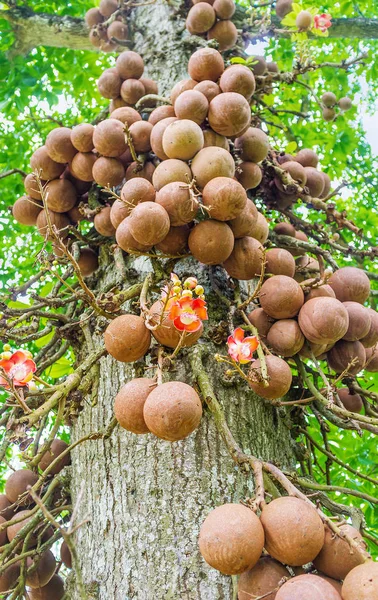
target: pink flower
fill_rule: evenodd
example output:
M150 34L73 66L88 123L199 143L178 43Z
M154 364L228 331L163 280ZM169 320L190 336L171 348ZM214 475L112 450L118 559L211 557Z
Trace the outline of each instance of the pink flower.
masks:
M33 378L33 374L36 370L36 363L31 358L31 354L27 351L19 350L10 355L8 352L4 352L0 361L0 374L2 369L6 374L8 379L13 381L14 386L25 386L29 384ZM6 388L10 388L8 381L0 375L0 386Z
M323 13L322 14L314 16L314 28L318 29L323 32L325 32L332 24L331 19L331 15Z
M254 351L256 350L259 344L258 339L254 336L244 338L245 333L242 328L238 328L234 330L232 335L228 337L227 343L228 347L228 352L232 359L237 362L241 364L245 364L254 360L252 356Z
M172 320L175 327L178 331L196 332L201 328L202 320L207 320L208 318L206 306L206 302L200 298L194 299L188 296L183 296L171 305L168 317Z

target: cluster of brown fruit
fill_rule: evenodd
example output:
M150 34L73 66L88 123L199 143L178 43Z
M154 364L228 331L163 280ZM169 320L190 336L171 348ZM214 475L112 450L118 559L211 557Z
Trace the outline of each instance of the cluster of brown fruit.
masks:
M370 281L363 271L354 267L345 267L335 271L325 283L311 288L303 287L308 291L304 295L303 288L295 279L302 279L300 271L295 274L295 260L289 251L277 248L266 251L266 272L270 275L261 287L259 295L260 308L255 308L249 315L249 319L258 330L261 338L274 353L266 356L267 369L270 377L269 386L264 388L263 382L252 383L252 387L260 396L272 399L285 395L290 388L292 379L291 371L287 363L279 356L288 358L298 354L304 359L314 356L320 360L327 360L330 368L339 374L347 370L349 374L355 375L364 369L370 372L378 372L378 312L363 305L370 293ZM346 409L356 412L361 412L363 405L361 397L344 387L337 391ZM275 226L275 232L295 235L295 229L288 223L280 223ZM250 373L259 375L261 369L260 360L252 363ZM307 257L300 257L300 262Z
M208 40L215 39L219 45L218 47L219 51L224 51L233 47L237 41L238 33L234 23L230 20L234 13L236 8L234 0L192 0L193 5L188 14L186 21L186 29L193 35L207 37Z
M353 105L351 99L348 97L342 97L338 101L336 95L332 92L326 92L321 96L322 108L322 114L325 121L334 121L337 115L336 109L339 109L339 114L347 111L351 109Z
M85 16L85 22L90 29L89 38L91 43L102 51L107 52L115 52L128 38L128 29L125 10L122 9L122 5L118 5L117 0L101 0L99 8L92 8L88 10Z
M249 508L240 504L225 504L211 511L201 527L199 538L199 548L207 563L226 575L239 575L238 592L239 600L263 597L267 600L342 600L369 600L378 596L378 564L368 559L362 537L358 530L348 524L340 525L341 536L334 534L323 522L315 508L309 503L295 497L285 496L276 499L263 506L260 518ZM353 539L361 551L349 544L341 535L346 535Z
M299 151L295 156L288 154L282 154L277 156L277 160L281 168L285 172L282 176L276 175L270 184L270 189L273 203L281 210L285 210L298 200L299 193L298 186L303 193L314 198L325 200L330 193L331 183L329 176L325 173L318 169L319 158L313 150L305 148ZM285 177L286 173L290 176L291 180L285 184Z
M38 474L28 469L22 469L13 472L8 478L5 485L5 494L0 494L0 524L3 528L0 532L0 545L3 546L15 539L19 542L15 549L17 555L25 541L25 535L20 537L20 531L35 519L36 514L30 515L30 510L35 504L28 490L38 482ZM56 559L50 549L43 552L39 552L26 559L26 569L33 569L26 577L26 583L30 600L60 600L64 595L64 584L62 578L56 574ZM47 542L52 536L54 532L50 525L38 523L30 532L26 550L33 550L38 544ZM15 585L20 574L21 562L17 561L5 569L0 576L0 593L12 589ZM45 471L51 464L68 446L63 440L54 439L48 451L42 457L39 464L40 470ZM71 568L72 564L70 550L64 541L60 549L60 559L66 567ZM56 475L66 466L70 464L70 457L68 453L60 459L48 474ZM22 519L7 527L6 523L16 519Z

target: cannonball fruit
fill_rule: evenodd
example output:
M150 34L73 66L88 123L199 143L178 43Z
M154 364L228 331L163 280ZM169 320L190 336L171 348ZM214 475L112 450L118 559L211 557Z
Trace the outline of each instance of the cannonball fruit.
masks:
M36 570L31 574L26 576L26 581L27 585L34 589L46 586L54 575L56 567L56 562L55 558L53 554L49 549L40 556L38 562ZM34 566L34 561L29 557L26 564L27 568Z
M258 218L259 213L258 213L257 209L252 201L248 200L243 210L236 218L229 221L228 223L231 228L235 238L236 239L248 236L252 237L254 232L256 229L256 225Z
M129 219L129 225L131 234L139 243L147 245L153 245L158 243L164 239L168 232L170 227L170 221L168 213L161 205L156 202L144 202L137 205L131 212Z
M200 422L202 414L202 406L201 401L197 393L192 387L185 383L174 381L158 385L148 396L145 402L143 412L144 418L146 425L153 434L160 438L171 442L181 440L185 438L193 432L198 426Z
M104 338L105 346L108 352L117 360L121 362L133 362L139 359L145 355L150 345L151 337L150 331L146 327L142 317L130 314L126 314L115 318L108 326L105 331Z
M136 434L141 434L148 433L149 429L146 424L144 419L143 412L145 402L149 394L156 386L155 380L147 378L138 378L130 381L121 388L116 397L114 403L114 412L117 420L121 427Z
M43 455L39 463L39 467L43 472L50 466L52 462L56 460L59 455L68 448L68 444L60 439L54 439L51 444L50 448ZM54 475L59 473L64 467L70 465L71 461L70 454L68 453L59 460L52 469L49 469L49 473Z
M191 222L196 215L199 204L196 198L193 198L190 193L189 186L182 182L173 182L166 185L157 192L156 199L156 203L164 208L167 212L169 216L171 226L174 227L181 226Z
M39 588L31 589L29 592L30 600L61 600L64 595L64 584L62 578L58 575L54 575L47 585Z
M267 344L275 353L285 357L291 357L298 353L303 347L305 339L296 320L290 319L281 319L273 324L267 335Z
M267 156L269 149L269 140L266 134L260 129L250 127L246 132L235 140L235 148L240 151L241 157L244 161L251 161L257 163L265 159Z
M361 546L361 554L354 548L352 548L346 540L332 532L328 527L325 531L325 541L322 549L313 562L317 570L337 580L343 580L353 568L364 562L365 545L362 537L358 530L347 524L339 526L342 534L347 535L356 541Z
M255 566L241 574L238 585L238 600L249 600L263 596L265 600L275 600L275 591L282 579L291 577L288 571L282 564L269 557L264 557L259 559Z
M260 242L252 237L244 237L235 240L233 249L229 257L224 261L223 265L229 276L239 280L249 280L260 275L263 261L263 249Z
M159 344L172 348L176 348L181 338L181 332L176 329L172 320L168 318L169 311L164 311L164 302L158 300L150 307L149 314L151 315L153 324L158 326L152 330L152 334ZM181 342L184 347L189 347L195 344L202 334L203 330L202 324L198 331L185 334L184 338Z
M307 301L300 310L298 319L300 327L303 333L308 340L316 344L325 344L334 343L343 337L348 330L349 322L349 318L348 313L344 305L337 299L330 297L317 297Z
M67 568L71 569L72 567L72 558L70 550L66 542L64 540L63 542L60 549L60 556L63 563Z
M295 273L295 261L291 253L284 249L278 248L272 248L267 251L265 255L266 261L265 272L270 274L277 275L285 275L289 277L293 277Z
M24 494L26 495L20 504L22 506L26 506L32 502L30 495L26 494L28 486L33 486L38 480L38 475L33 471L26 469L21 469L12 473L8 478L5 485L5 495L11 503L18 502L20 497Z
M110 206L106 206L97 213L94 218L94 226L96 230L100 234L105 237L112 237L115 233L115 229L113 226L110 218L111 208Z
M349 374L356 375L364 368L366 357L365 349L361 342L357 341L352 342L344 340L340 340L333 346L327 354L327 357L330 368L334 370L337 373L341 373L347 369Z
M232 65L225 70L220 79L219 84L222 92L235 92L241 94L248 100L253 94L255 90L255 79L253 74L250 69L249 69L243 65Z
M207 36L208 40L214 39L217 40L218 44L219 51L223 52L224 51L231 48L236 44L238 36L238 32L236 27L232 21L227 20L216 22L214 26L208 31Z
M163 134L162 143L164 152L169 158L173 159L188 160L192 158L203 148L204 140L202 131L198 124L188 119L182 119L169 124Z
M220 78L224 70L224 62L220 53L216 50L212 48L202 48L192 54L188 63L188 71L191 78L197 82L208 80L215 82Z
M196 178L196 185L202 190L209 181L216 177L227 177L232 178L235 173L235 164L231 154L226 149L216 146L209 146L199 151L194 158L191 164L192 175Z
M286 582L277 592L275 600L341 600L341 596L329 582L318 576L310 574L304 574L293 578Z
M242 185L233 179L225 177L216 177L208 182L204 188L202 196L203 205L207 207L211 218L223 221L227 221L236 218L242 212L246 205L247 201L247 195Z
M273 318L269 317L261 308L256 308L247 315L248 319L253 326L257 329L260 336L265 338L273 324L275 322Z
M349 318L349 324L348 329L343 338L348 341L356 341L365 337L369 332L371 325L371 317L369 311L362 305L356 302L343 302L344 306L347 310Z
M340 388L336 390L340 400L344 406L345 409L352 412L360 413L363 408L363 402L361 396L357 393L353 393L347 388Z
M363 270L353 267L343 267L333 273L328 283L332 288L336 296L336 298L342 302L352 301L362 304L366 301L370 293L370 282L368 277Z
M343 582L342 591L342 596L343 600L371 600L374 598L378 597L378 563L369 561L356 567L350 571Z
M168 159L170 160L165 160L159 164L153 174L152 181L154 188L158 191L170 182L180 182L189 183L192 178L192 173L190 168L186 162L176 159Z
M50 158L58 163L65 163L70 162L78 150L73 145L71 139L71 130L66 127L59 127L54 129L47 135L45 144L47 152Z
M205 220L197 224L190 233L188 243L190 251L197 260L204 264L213 265L220 264L227 260L233 250L234 242L234 237L231 229L226 223L214 220Z
M260 396L267 399L272 400L280 398L287 394L292 384L292 374L289 365L282 359L271 354L264 357L265 359L268 376L268 385L264 386L264 381L262 375L261 361L258 359L251 363L250 374L250 386L255 393Z
M12 215L15 220L19 223L24 225L31 226L36 225L38 216L42 210L42 206L35 200L27 196L22 196L16 200L12 208Z
M265 548L272 557L287 565L294 566L301 566L312 561L318 555L324 544L325 536L323 523L315 508L305 501L295 497L283 496L272 501L263 507L260 519L265 533Z
M304 302L304 295L302 289L296 281L290 277L283 275L275 275L266 281L261 287L259 297L261 306L267 314L276 319L286 319L296 316L300 310Z
M199 537L199 549L206 562L214 568L227 575L234 575L239 574L255 566L261 554L264 544L264 531L260 521L253 511L243 505L230 503L218 507L211 511L202 524Z
M243 132L250 123L251 116L251 112L249 104L245 97L238 93L232 92L226 92L216 96L210 103L208 117L210 126L215 132L229 137L237 135Z

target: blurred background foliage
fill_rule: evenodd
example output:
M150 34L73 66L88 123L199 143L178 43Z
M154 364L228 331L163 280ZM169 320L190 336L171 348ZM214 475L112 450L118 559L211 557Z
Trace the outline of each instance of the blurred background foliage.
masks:
M330 175L335 188L343 179L349 184L335 200L339 210L346 210L351 219L364 230L363 238L353 240L358 247L377 245L378 215L378 161L372 146L372 129L378 130L377 102L378 83L377 40L310 39L300 54L311 55L316 63L330 62L339 63L367 52L368 58L348 71L327 67L307 73L301 77L319 98L326 90L335 93L338 98L347 95L353 99L354 107L334 122L328 123L323 120L320 109L307 88L293 84L274 85L273 93L263 98L267 107L259 114L270 123L263 126L268 129L274 148L294 153L301 147L315 148L321 158L321 167ZM15 168L27 171L30 155L44 140L49 131L60 124L68 126L93 120L108 102L97 93L96 80L104 69L114 64L114 55L39 46L26 56L18 56L9 61L7 53L15 40L8 22L0 18L1 37L0 42L0 174ZM24 191L21 174L16 173L0 179L0 296L10 286L26 281L37 271L36 257L43 244L36 231L14 222L8 209ZM338 429L331 425L329 436L330 449L345 463L374 477L378 471L375 439L365 431L361 439L357 433ZM342 0L337 3L326 0L312 0L310 5L303 2L303 8L314 7L335 17L378 17L376 0ZM264 54L276 62L282 71L290 71L299 54L291 39L270 39L266 41L257 40L247 48L249 54ZM82 0L62 4L51 0L28 2L34 11L81 17L95 3ZM333 462L331 469L331 485L346 486L374 496L374 485L356 478ZM378 515L368 502L337 492L330 495L338 502L360 506L365 513L370 532L377 531ZM43 375L48 382L65 375L71 370L74 357L70 351ZM314 477L321 483L325 482L325 456L316 450L316 460L313 469ZM47 274L45 279L34 285L34 290L43 295L48 293L52 285L51 277ZM311 221L325 220L322 215L299 205L296 210ZM312 418L310 433L322 447L323 442L318 423ZM371 374L359 382L364 386L377 389L378 377ZM273 114L269 108L304 112L309 116L305 119L288 113ZM366 260L359 265L372 272L377 266ZM0 487L6 467L0 465ZM352 241L352 234L345 232L345 242ZM34 353L38 351L37 344L28 347ZM345 259L337 257L340 265L345 264ZM17 302L27 302L22 296ZM261 106L252 109L260 111Z

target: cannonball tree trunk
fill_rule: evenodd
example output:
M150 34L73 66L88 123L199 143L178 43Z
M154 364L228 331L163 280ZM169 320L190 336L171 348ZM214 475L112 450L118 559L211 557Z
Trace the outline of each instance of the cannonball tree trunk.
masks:
M108 439L92 440L78 445L72 454L72 499L77 508L76 522L90 518L76 533L75 539L87 597L100 600L230 600L235 597L232 578L222 575L205 564L198 551L197 539L200 526L208 512L216 505L249 497L253 494L252 477L240 472L232 460L217 431L212 416L205 410L200 427L186 440L171 444L150 435L136 436L117 427ZM206 287L210 318L201 341L205 348L205 368L213 384L233 435L243 450L285 466L292 466L294 458L288 423L278 415L278 410L254 395L241 379L229 382L224 376L225 365L218 365L213 358L219 347L211 341L217 328L227 329L228 309L210 288L210 268L202 268L192 260L184 260L174 270L184 276L195 275ZM135 33L135 50L143 55L149 76L159 81L159 92L165 95L176 81L187 77L186 69L188 58L196 47L186 33L181 6L166 3L141 7L132 16ZM101 359L98 377L98 394L94 385L95 407L86 402L72 430L72 442L92 432L104 430L112 420L114 399L121 386L133 377L154 375L150 360L124 365L107 356ZM114 265L114 256L102 247L97 289L108 289L119 276ZM180 353L173 370L164 373L164 380L173 379L195 384L190 362L190 349ZM122 281L124 288L141 280L153 267L148 259L127 257L126 262L127 281ZM82 598L74 573L69 586L69 597L78 600ZM227 287L226 275L218 268L217 283L221 290ZM83 346L77 348L78 355L84 356L91 348ZM95 345L101 333L97 330L92 332ZM132 311L132 303L122 307Z

